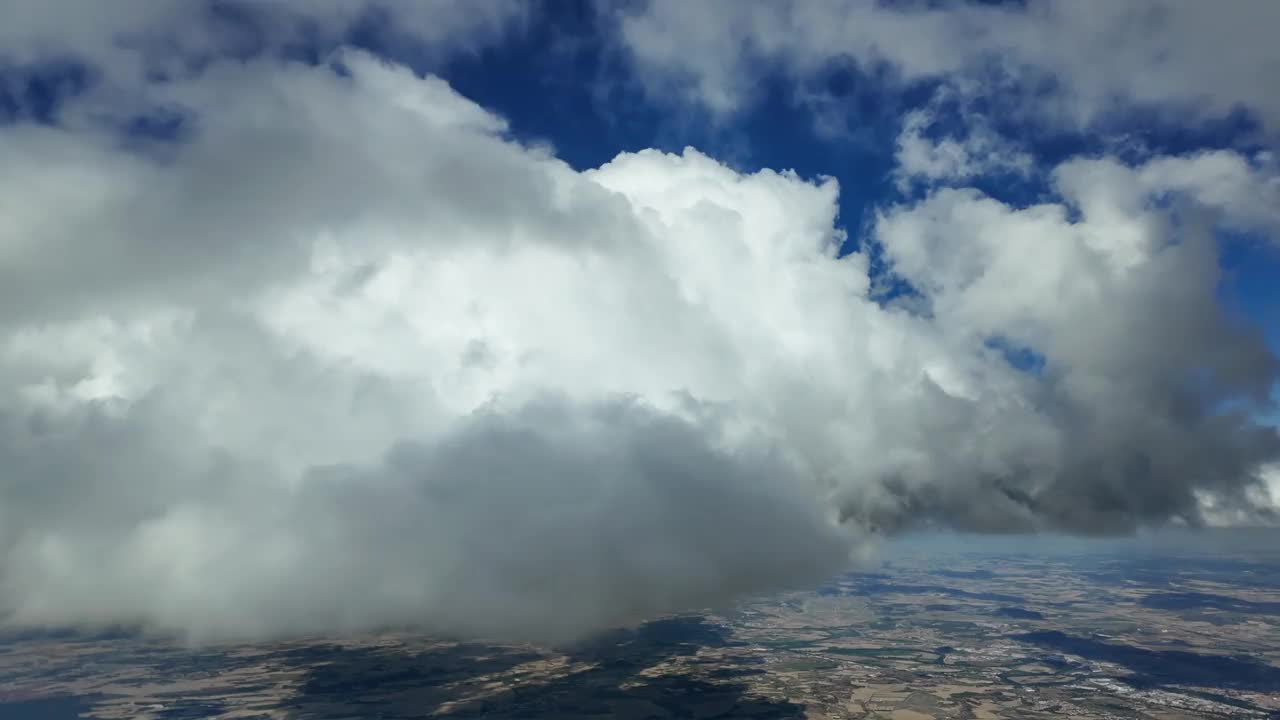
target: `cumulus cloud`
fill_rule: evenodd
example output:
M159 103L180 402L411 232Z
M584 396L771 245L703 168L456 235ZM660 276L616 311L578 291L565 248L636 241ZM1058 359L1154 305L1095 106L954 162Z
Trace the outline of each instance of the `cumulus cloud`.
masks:
M1280 54L1271 32L1280 21L1280 5L1266 0L1245 0L1228 6L1164 0L1007 3L888 3L863 0L710 1L654 0L615 7L619 40L655 95L696 101L716 113L734 112L753 101L754 75L761 63L775 63L794 78L809 77L849 60L866 69L882 69L902 83L936 79L963 93L989 93L992 87L1014 88L1026 102L1013 108L1070 126L1086 125L1113 111L1146 107L1200 120L1224 116L1241 107L1258 115L1269 133L1275 133L1280 122L1280 103L1269 81L1280 69Z
M882 211L869 238L920 297L911 307L876 301L865 255L840 256L836 181L768 170L742 174L697 151L625 153L585 173L508 137L506 122L433 77L348 49L319 65L275 59L223 60L164 82L97 89L66 101L62 124L0 127L0 513L0 615L7 624L130 623L207 640L411 625L445 633L559 641L667 611L724 604L742 595L817 582L882 533L927 524L982 530L1113 532L1173 521L1264 520L1276 510L1266 474L1280 455L1280 438L1251 418L1276 377L1276 361L1257 336L1218 309L1214 227L1271 227L1268 160L1226 153L1156 159L1139 166L1086 158L1056 168L1053 200L1023 209L955 187ZM175 107L190 130L176 143L122 143L114 125L91 122L105 110L125 115ZM1039 368L1009 362L1013 350L1041 356Z
M1219 278L1213 229L1221 213L1241 221L1252 213L1231 213L1232 200L1220 205L1206 202L1216 181L1211 173L1191 191L1197 173L1165 174L1168 165L1217 165L1225 158L1204 156L1197 158L1160 159L1134 169L1106 160L1076 160L1058 167L1054 175L1061 201L1016 209L969 189L941 189L917 205L883 212L876 231L895 270L921 291L939 331L974 343L997 341L999 348L1028 351L1043 357L1035 389L1025 396L1053 426L1046 443L1016 442L1017 451L1000 447L1018 434L1003 431L981 450L999 449L1005 460L1023 466L1018 473L999 472L1000 489L1036 514L1044 514L1071 529L1122 528L1135 516L1180 516L1194 499L1190 488L1169 480L1177 476L1209 491L1223 478L1257 477L1257 468L1277 450L1275 430L1250 426L1220 406L1236 395L1264 405L1275 377L1276 361L1257 332L1224 319L1213 298ZM1171 184L1181 184L1182 196L1163 196Z
M121 145L108 133L20 124L0 132L6 206L0 455L8 469L0 490L0 602L10 623L127 622L213 639L414 624L445 632L557 640L673 609L719 604L740 594L811 581L845 565L859 528L839 527L807 460L738 401L753 378L769 379L776 361L743 350L784 335L805 310L786 284L762 292L772 266L811 268L828 293L856 295L864 282L855 262L833 262L836 187L768 172L746 178L693 151L682 157L643 152L582 175L543 153L505 140L505 122L455 94L445 83L352 51L335 57L334 68L271 61L229 62L147 91L149 102L181 105L199 124L190 140L163 154ZM756 280L707 284L725 262ZM739 318L742 307L761 303L773 317Z

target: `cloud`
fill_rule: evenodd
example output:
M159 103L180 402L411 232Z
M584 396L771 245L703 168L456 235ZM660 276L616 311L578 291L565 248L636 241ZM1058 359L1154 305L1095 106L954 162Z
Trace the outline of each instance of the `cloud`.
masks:
M1276 452L1276 433L1222 410L1221 403L1234 396L1264 408L1276 374L1276 360L1257 331L1226 320L1214 301L1219 278L1214 225L1254 217L1261 207L1237 207L1239 197L1216 194L1224 175L1203 169L1246 167L1241 158L1228 153L1187 158L1162 158L1132 169L1110 160L1073 160L1054 171L1060 201L1016 209L969 189L940 189L918 204L890 209L880 216L875 231L894 270L921 292L939 331L971 344L998 339L1003 346L1028 350L1045 358L1034 388L1018 399L1039 409L1032 422L1048 420L1052 426L1043 443L1027 442L1012 427L975 448L1014 464L997 475L999 489L1053 523L1074 530L1121 528L1137 517L1180 516L1193 502L1193 486L1213 491L1222 479L1255 476L1265 459ZM934 481L908 493L932 492ZM1172 185L1180 194L1164 195Z
M104 84L127 93L143 74L155 78L186 74L206 62L229 55L240 57L305 49L323 53L342 44L353 31L373 29L388 48L410 48L421 58L476 51L500 40L528 17L528 6L515 0L476 0L472 2L410 2L406 0L317 0L303 4L244 2L240 0L122 0L108 4L79 2L72 5L44 3L39 0L1 0L0 7L8 20L0 30L0 62L20 63L73 59L89 62Z
M930 186L945 182L957 183L970 182L977 178L1000 174L1028 177L1036 166L1032 156L998 135L977 118L968 118L966 133L959 137L944 136L936 139L925 135L933 121L933 114L925 110L916 110L905 114L902 130L896 141L895 172L899 190L906 193L915 184Z
M1275 508L1280 508L1280 465L1272 465L1263 468L1260 473L1262 482L1248 490L1249 502L1243 506L1237 503L1223 503L1214 493L1207 491L1197 491L1196 496L1200 506L1200 513L1207 525L1215 527L1232 527L1259 523L1256 508L1271 508L1272 512L1267 514L1266 519L1275 522Z
M1245 0L1224 8L1208 4L1161 0L1114 3L1098 1L1059 3L1036 0L1026 3L886 3L858 0L762 2L654 0L616 8L619 41L655 97L678 97L701 104L715 113L736 112L753 101L754 77L762 65L775 66L794 78L812 77L850 60L864 68L882 68L896 82L941 81L960 93L990 95L997 87L1015 110L1070 127L1086 126L1110 113L1149 107L1195 121L1222 117L1240 108L1255 113L1270 134L1280 122L1280 104L1268 81L1280 68L1280 56L1270 32L1280 20L1280 6L1266 0Z
M462 98L440 81L350 50L326 68L267 60L219 63L198 76L147 88L148 102L180 105L195 119L191 138L160 154L115 142L112 130L18 125L0 132L10 222L3 237L5 310L0 319L0 457L10 470L0 487L0 603L10 624L131 622L200 639L225 639L413 624L444 632L558 640L674 609L722 604L741 594L808 583L844 566L860 529L835 524L818 480L797 453L734 401L743 393L744 351L772 331L763 318L725 328L755 292L750 286L706 286L721 257L760 277L776 262L818 269L834 247L835 186L772 173L743 177L698 154L625 156L587 175L505 139L505 122ZM826 287L856 293L862 280L854 261L821 270ZM721 233L698 246L703 228L743 213L754 231ZM790 300L772 322L789 323L799 308Z
M1054 197L1035 207L1013 208L970 189L948 188L882 211L870 238L919 297L911 308L874 299L866 255L839 256L838 182L767 170L743 174L697 151L625 153L585 173L509 137L504 119L462 97L444 81L348 48L317 64L263 56L219 60L159 83L130 78L65 99L59 123L0 126L0 614L9 625L130 623L207 641L410 625L445 633L560 642L662 612L726 604L743 595L819 582L882 533L926 525L993 531L1123 532L1145 524L1273 517L1265 476L1280 455L1280 438L1236 408L1260 405L1276 377L1276 361L1256 334L1235 325L1216 304L1215 226L1271 226L1269 160L1228 153L1154 159L1138 167L1100 158L1070 161L1054 170ZM109 121L172 107L187 129L175 141L127 142ZM1032 371L1009 362L1002 347L1040 354L1044 366Z
M720 448L706 429L655 412L626 399L579 404L556 398L536 400L508 412L482 411L454 422L446 432L393 444L378 460L360 465L316 465L297 475L283 473L261 446L207 447L176 414L191 408L157 398L113 417L89 407L34 434L5 432L4 458L43 482L6 487L6 505L32 517L6 516L11 534L2 586L11 623L126 622L203 641L366 630L396 624L452 635L557 641L672 610L718 604L739 594L811 580L846 561L848 537L825 521L794 470L765 448ZM269 431L289 433L285 419L277 418Z

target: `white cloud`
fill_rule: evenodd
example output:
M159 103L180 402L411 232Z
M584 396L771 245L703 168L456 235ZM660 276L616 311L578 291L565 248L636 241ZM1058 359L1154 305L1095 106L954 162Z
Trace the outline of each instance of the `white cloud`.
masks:
M914 184L932 185L938 183L971 181L979 177L1004 174L1026 178L1034 170L1034 160L1030 154L1021 150L988 128L977 118L968 118L965 136L959 137L944 137L933 139L924 135L933 121L931 113L922 109L905 114L902 130L897 139L895 155L897 183L900 190L906 191Z
M527 18L528 6L516 0L434 0L426 3L407 0L308 0L304 3L196 2L185 0L119 0L107 3L84 1L51 3L40 0L0 0L0 13L6 18L0 29L0 58L13 62L77 59L90 61L108 85L128 91L143 73L180 76L190 70L191 60L208 60L230 52L243 54L309 44L323 51L341 44L344 34L370 18L381 19L387 45L410 45L421 57L470 52L498 41Z
M685 97L719 113L735 111L751 101L759 63L775 63L798 79L822 73L836 63L851 59L866 69L885 67L899 80L941 79L960 92L989 92L992 87L1008 89L1010 80L1032 90L1052 83L1050 92L1031 92L1025 105L1014 109L1073 126L1087 124L1112 111L1151 107L1194 120L1223 116L1239 107L1257 113L1271 134L1280 122L1280 98L1272 90L1272 79L1280 69L1280 50L1273 38L1273 28L1280 24L1280 5L1268 0L1246 0L1225 4L1164 0L1056 2L1033 0L1026 7L949 3L934 8L915 3L887 4L868 0L706 1L655 0L618 11L620 40L656 97Z
M1018 459L1039 469L1020 477L1030 486L1011 485L1040 512L1062 512L1065 525L1123 523L1128 510L1147 503L1173 508L1187 503L1176 477L1209 490L1228 477L1239 477L1243 462L1256 479L1257 464L1275 451L1276 435L1269 427L1240 427L1221 405L1232 396L1264 408L1276 375L1276 360L1257 331L1224 320L1214 298L1219 278L1214 228L1222 224L1250 224L1267 215L1269 205L1250 205L1246 197L1220 193L1223 183L1254 187L1270 182L1266 177L1236 177L1249 166L1232 153L1158 159L1132 169L1109 159L1073 160L1054 171L1060 201L1016 209L971 189L942 189L915 206L892 208L880 216L875 231L894 270L923 292L938 331L974 342L992 339L1041 354L1045 360L1041 383L1022 398L1053 418L1053 443L1021 448ZM1237 506L1251 511L1262 496L1226 491Z
M865 256L838 257L837 182L768 171L743 175L696 151L627 153L587 173L505 138L505 122L432 79L351 50L336 59L347 71L269 60L223 61L172 82L90 93L68 102L67 118L106 107L122 114L157 105L182 107L193 119L190 137L166 150L122 146L110 131L86 122L0 129L0 613L9 624L134 622L203 639L362 629L398 622L462 634L559 640L670 610L725 603L744 594L811 582L843 567L867 535L927 522L984 530L1052 528L1105 532L1198 515L1203 491L1221 505L1259 503L1258 472L1280 452L1274 433L1214 410L1271 384L1276 363L1257 339L1223 321L1214 297L1214 249L1201 224L1178 225L1181 241L1170 243L1173 210L1211 222L1271 222L1256 186L1266 163L1227 155L1160 159L1136 168L1098 160L1066 164L1056 172L1060 201L1022 210L955 188L885 212L875 232L895 267L923 293L926 315L874 303ZM1021 373L987 345L996 336L1045 354L1046 373ZM1145 201L1173 190L1165 206Z
M19 126L0 131L9 219L3 233L5 310L0 320L0 457L10 470L0 487L0 603L12 623L131 621L208 638L363 628L395 621L460 633L560 639L667 610L724 602L740 593L814 581L845 564L858 529L834 525L814 471L781 435L769 398L740 407L747 382L799 382L818 337L801 325L806 297L858 296L866 278L856 261L834 262L835 186L769 173L743 177L698 154L625 156L587 175L501 138L504 123L430 79L352 51L341 58L350 78L319 68L262 61L219 64L198 77L148 89L148 101L183 104L199 121L191 141L163 157L122 148L105 133ZM767 292L761 279L780 266L815 282L808 290L784 282ZM726 261L743 274L742 283L707 283Z

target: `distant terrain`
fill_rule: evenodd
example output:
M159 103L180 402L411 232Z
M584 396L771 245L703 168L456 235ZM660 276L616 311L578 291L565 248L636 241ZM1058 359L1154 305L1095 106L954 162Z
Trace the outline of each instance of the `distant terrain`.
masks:
M566 649L465 643L391 632L376 636L195 649L130 634L10 633L0 645L0 718L7 720L68 720L72 718L664 718L976 718L1280 718L1280 543L1274 534L1237 531L1181 543L1177 538L1117 543L1010 538L963 541L927 539L891 546L876 566L846 575L815 591L755 600L733 610L661 619Z

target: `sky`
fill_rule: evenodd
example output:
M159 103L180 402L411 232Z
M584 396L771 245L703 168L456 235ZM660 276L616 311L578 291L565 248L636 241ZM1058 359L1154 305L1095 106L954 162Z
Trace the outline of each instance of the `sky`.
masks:
M204 643L407 625L454 635L560 642L667 612L729 604L744 595L817 585L907 532L1124 536L1147 528L1274 525L1280 517L1280 108L1272 79L1280 73L1280 5L1270 2L941 2L826 0L408 1L0 0L0 468L0 623L13 626L128 625Z

